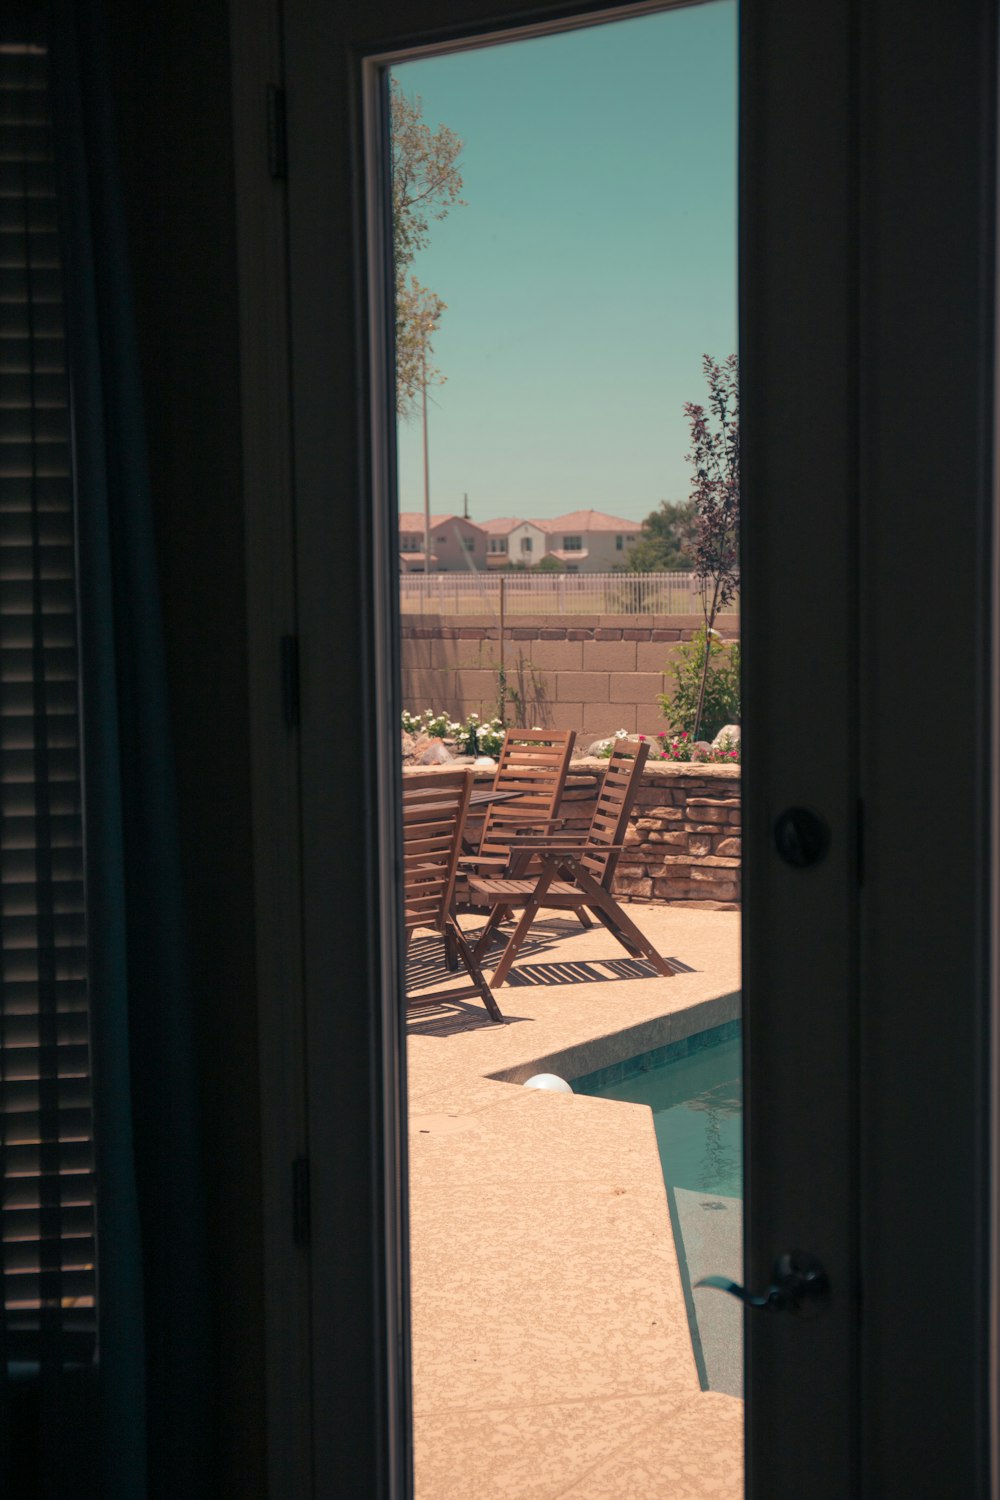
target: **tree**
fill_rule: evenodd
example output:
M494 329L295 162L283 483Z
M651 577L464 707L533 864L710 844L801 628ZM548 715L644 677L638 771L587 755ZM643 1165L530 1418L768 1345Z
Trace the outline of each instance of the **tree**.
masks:
M683 406L690 423L692 450L686 457L695 468L691 496L697 513L694 558L704 621L705 647L694 733L696 739L700 728L711 656L710 646L716 617L734 597L739 583L740 476L739 463L739 383L737 355L731 354L721 365L705 354L702 367L709 389L708 410L690 401Z
M666 571L688 570L691 566L695 540L696 505L694 499L673 502L663 501L659 509L650 514L643 523L642 534L628 550L625 561L627 570L640 573Z
M421 97L407 99L395 77L390 82L393 234L396 311L396 409L400 416L412 415L424 383L442 383L443 378L431 362L431 338L447 305L435 294L420 283L410 270L415 257L428 243L431 221L444 219L455 204L464 204L459 159L464 142L444 124L434 131L423 121Z

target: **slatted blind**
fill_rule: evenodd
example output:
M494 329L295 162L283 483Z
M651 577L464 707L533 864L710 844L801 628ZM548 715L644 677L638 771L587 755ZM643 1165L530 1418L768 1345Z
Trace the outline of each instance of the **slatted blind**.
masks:
M96 1295L94 1197L79 718L74 503L70 455L70 420L46 49L42 47L0 43L0 798L0 920L3 960L0 1012L0 1154L4 1352L7 1362L65 1366L94 1357Z

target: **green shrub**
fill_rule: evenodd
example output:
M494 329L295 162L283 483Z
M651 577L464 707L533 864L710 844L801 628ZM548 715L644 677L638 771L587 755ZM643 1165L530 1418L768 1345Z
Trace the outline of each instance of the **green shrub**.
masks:
M709 666L699 735L702 740L711 740L723 726L740 721L740 650L738 642L725 642L715 631L710 634ZM675 687L673 692L658 695L661 711L673 728L693 734L697 712L705 649L705 631L701 628L691 641L679 647L674 665Z

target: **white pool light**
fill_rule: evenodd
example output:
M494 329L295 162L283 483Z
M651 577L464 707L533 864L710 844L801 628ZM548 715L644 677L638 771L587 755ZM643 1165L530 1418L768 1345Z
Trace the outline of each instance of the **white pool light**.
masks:
M556 1075L549 1073L541 1073L530 1078L524 1083L523 1087L572 1094L573 1090L567 1081Z

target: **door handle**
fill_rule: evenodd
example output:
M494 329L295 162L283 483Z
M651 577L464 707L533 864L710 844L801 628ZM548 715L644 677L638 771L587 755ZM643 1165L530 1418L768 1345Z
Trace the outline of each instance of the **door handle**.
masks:
M805 1316L813 1316L826 1308L831 1292L828 1274L819 1259L808 1252L787 1251L778 1256L774 1266L771 1285L764 1292L754 1293L723 1276L707 1276L697 1282L695 1286L720 1290L733 1296L752 1309L786 1310Z
M810 809L799 807L790 807L780 814L774 826L774 834L777 851L785 862L796 868L806 868L821 863L830 846L830 831L828 825Z

